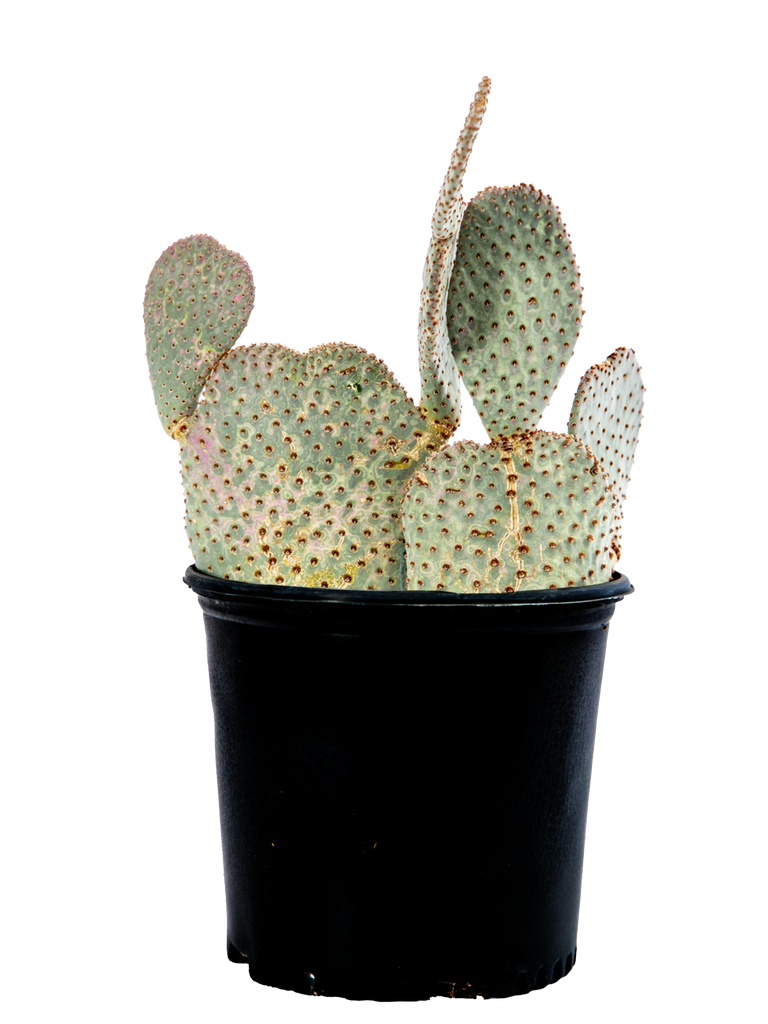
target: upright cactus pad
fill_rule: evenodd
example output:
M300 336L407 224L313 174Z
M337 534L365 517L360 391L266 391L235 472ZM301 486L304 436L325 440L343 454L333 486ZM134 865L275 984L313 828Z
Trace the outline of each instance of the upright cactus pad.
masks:
M246 325L254 303L254 286L251 271L244 259L207 235L195 235L180 240L164 251L152 270L145 291L144 314L147 355L156 406L163 426L171 436L178 436L188 416L193 412L208 376L222 354L234 345Z
M466 592L503 592L575 586L610 580L614 558L611 543L614 513L613 498L598 462L582 443L572 436L530 431L486 446L461 441L432 457L416 474L403 503L409 589Z
M636 450L642 414L644 388L637 359L633 350L619 347L605 361L590 368L581 380L574 399L569 422L569 432L584 441L592 450L600 462L613 490L620 509L624 501Z
M490 437L496 439L535 428L572 354L581 325L582 311L579 272L566 229L550 197L526 184L514 187L486 189L471 201L464 215L448 295L448 329L456 362Z
M452 155L440 192L433 215L431 228L433 239L445 239L455 237L460 228L466 206L461 195L464 176L472 149L486 111L491 85L490 78L484 77L479 84Z
M447 291L456 250L456 241L465 207L461 194L463 178L471 151L485 113L491 80L482 78L451 158L432 218L430 243L424 269L419 318L419 356L422 385L421 406L427 416L441 425L445 436L450 436L459 424L461 402L458 371L451 355L446 322Z
M181 454L189 539L198 568L224 578L249 582L361 589L404 589L404 545L401 518L401 503L411 475L440 444L439 432L414 405L383 363L358 347L339 345L323 345L303 354L275 344L235 349L220 361L195 414L190 418Z
M623 558L627 515L627 504L634 475L648 404L648 387L645 381L644 368L634 345L615 345L608 353L581 373L571 396L565 426L567 432L585 441L598 458L616 500L617 518L615 530L615 542Z

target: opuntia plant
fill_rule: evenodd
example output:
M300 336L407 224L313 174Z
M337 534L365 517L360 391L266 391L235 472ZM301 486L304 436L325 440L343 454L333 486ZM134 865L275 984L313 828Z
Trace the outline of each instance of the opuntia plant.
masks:
M582 321L580 276L567 231L551 198L529 185L485 189L468 204L464 213L447 298L447 328L455 361L492 442L488 445L459 444L435 454L414 477L404 503L409 589L509 592L600 583L609 580L620 555L619 523L641 418L643 387L634 353L621 348L584 376L575 399L567 435L537 430L539 420L571 357Z
M198 569L230 580L333 588L503 591L588 584L609 579L619 555L619 523L641 417L643 388L634 354L622 348L583 376L565 435L538 431L539 419L572 354L581 323L581 285L568 234L551 199L529 185L483 191L466 206L461 196L463 175L487 105L491 81L482 79L450 161L433 216L419 312L420 407L415 405L380 359L351 344L321 345L304 354L273 343L234 348L254 307L254 280L245 259L204 234L181 239L163 253L149 276L144 305L147 353L157 409L164 428L180 443L188 536ZM490 435L490 445L462 442L446 447L460 420L460 374Z

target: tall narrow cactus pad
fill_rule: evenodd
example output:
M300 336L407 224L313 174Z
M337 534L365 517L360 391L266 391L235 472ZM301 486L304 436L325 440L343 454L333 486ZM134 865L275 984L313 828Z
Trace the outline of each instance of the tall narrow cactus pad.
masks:
M445 436L450 436L459 424L461 401L458 372L451 354L446 323L446 297L455 253L457 237L465 207L461 194L463 178L471 151L485 112L491 83L487 77L481 80L450 161L432 219L430 244L425 264L419 314L419 354L422 383L421 406L427 416L442 425Z
M569 422L569 432L588 444L600 462L614 492L620 510L624 501L636 450L642 414L644 389L639 365L633 350L619 347L605 361L590 368L581 380L574 399Z
M147 355L156 405L163 426L171 436L181 437L187 417L194 411L208 376L222 354L234 345L247 323L254 301L254 287L251 271L244 259L209 236L197 235L179 240L162 254L151 272L145 291L144 314Z
M239 581L356 589L403 589L405 576L401 505L411 475L441 443L437 429L422 415L382 362L358 347L324 344L304 354L274 344L235 349L220 361L186 432L181 455L189 538L198 568L218 576Z
M611 493L598 463L581 442L572 436L532 431L484 446L461 441L433 456L415 475L404 504L408 589L465 592L501 592L574 586L608 581L612 572L611 537L614 513Z
M471 200L464 215L448 295L448 329L456 362L490 437L496 439L535 428L572 354L581 325L582 311L579 272L567 232L552 199L527 184L508 188L489 188Z

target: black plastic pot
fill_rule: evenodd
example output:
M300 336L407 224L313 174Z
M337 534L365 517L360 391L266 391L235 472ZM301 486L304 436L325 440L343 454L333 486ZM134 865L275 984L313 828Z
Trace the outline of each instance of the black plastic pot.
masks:
M310 994L381 1000L416 1000L436 995L501 997L543 987L568 973L574 963L591 763L608 624L617 602L633 590L623 575L604 585L506 595L468 595L340 591L230 583L189 568L185 577L204 610L214 715L230 960L246 963L257 982Z

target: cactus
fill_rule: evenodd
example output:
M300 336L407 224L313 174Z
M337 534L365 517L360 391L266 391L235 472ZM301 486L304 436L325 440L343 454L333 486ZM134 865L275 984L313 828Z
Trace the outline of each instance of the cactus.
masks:
M182 472L186 496L188 535L198 568L224 578L250 582L361 589L403 589L404 543L401 521L401 502L412 471L442 442L438 431L419 411L381 361L361 349L342 344L320 346L303 355L283 346L261 345L234 349L220 361L195 414L190 418L182 447Z
M535 428L573 352L581 321L581 293L579 273L566 230L551 199L532 187L523 185L509 189L487 189L474 198L466 209L459 235L457 253L448 296L448 328L456 361L476 407L491 437L507 437L514 433Z
M180 240L165 250L153 268L145 292L144 313L147 354L156 406L165 430L174 437L183 428L186 418L194 411L205 383L220 357L235 343L246 325L254 304L253 278L247 263L236 253L230 252L209 236L199 235Z
M453 154L434 213L419 318L419 343L423 382L422 408L417 408L382 362L351 345L320 346L303 355L283 346L258 345L230 350L246 325L255 300L252 275L244 259L205 234L182 239L163 253L152 272L144 295L147 352L156 404L164 428L180 443L188 536L197 567L224 578L251 582L362 589L401 589L406 586L402 502L412 472L455 431L460 413L458 376L445 331L445 295L464 206L460 194L462 175L485 108L489 80L481 82Z
M614 504L607 481L591 451L573 436L531 431L485 445L461 441L435 455L418 471L406 497L405 514L410 589L503 592L583 585L602 580L610 567Z
M465 207L446 303L447 328L455 361L491 440L486 446L459 442L435 455L415 474L404 503L408 589L499 592L575 586L608 581L620 554L620 518L641 419L643 386L634 353L620 349L584 376L575 400L567 435L537 430L540 418L572 356L582 319L580 275L568 233L551 198L530 185L484 189Z
M616 562L621 555L621 523L623 516L623 506L637 443L642 414L644 389L639 366L634 351L619 347L603 362L590 368L581 380L573 402L568 428L571 434L585 442L594 451L613 491L616 512L614 524L612 545Z
M207 235L185 237L165 250L148 277L144 307L147 354L156 406L164 429L180 443L188 537L198 568L227 579L259 583L359 589L410 589L507 592L598 583L609 579L620 551L620 521L642 413L643 386L634 353L621 347L581 378L566 435L537 430L540 418L572 355L582 320L580 275L566 229L551 199L530 185L483 190L466 206L461 196L464 172L487 105L491 81L481 80L456 145L434 211L422 286L418 330L421 400L418 408L380 360L352 344L323 344L304 354L274 343L235 347L254 306L254 282L246 260ZM489 445L462 442L446 446L460 419L460 374L490 436Z
M419 354L422 383L421 405L429 417L444 426L446 436L450 436L458 426L461 406L458 371L450 350L446 321L446 308L448 285L455 257L456 245L465 207L461 194L464 172L485 112L491 81L486 77L481 80L450 161L432 218L430 243L424 269L419 318Z

